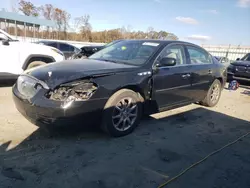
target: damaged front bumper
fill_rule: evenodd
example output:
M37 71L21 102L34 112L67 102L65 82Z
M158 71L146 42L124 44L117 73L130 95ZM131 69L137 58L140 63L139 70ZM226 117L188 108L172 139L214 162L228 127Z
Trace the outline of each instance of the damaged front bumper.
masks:
M95 99L91 99L84 101L73 101L69 107L65 108L63 106L64 101L57 101L49 99L44 95L49 91L45 89L40 89L38 93L30 100L23 98L22 94L18 91L16 83L12 88L13 94L13 99L17 109L20 113L37 126L41 126L45 124L53 125L58 126L66 126L75 124L79 125L80 124L84 125L89 124L95 123L97 119L100 120L104 105L108 100L105 98Z

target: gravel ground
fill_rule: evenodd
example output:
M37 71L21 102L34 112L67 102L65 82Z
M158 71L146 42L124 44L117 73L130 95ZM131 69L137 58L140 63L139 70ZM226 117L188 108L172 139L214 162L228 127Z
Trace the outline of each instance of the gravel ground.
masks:
M180 172L187 167L242 135L250 131L250 90L248 86L232 92L224 90L219 104L214 108L205 108L195 104L166 112L153 115L143 121L133 134L120 138L110 138L100 132L92 130L84 131L59 131L57 135L43 131L30 123L17 112L12 101L10 87L0 87L0 187L27 188L67 188L155 188ZM250 135L233 145L212 156L177 179L166 186L173 188L188 187L217 188L241 188L250 187Z

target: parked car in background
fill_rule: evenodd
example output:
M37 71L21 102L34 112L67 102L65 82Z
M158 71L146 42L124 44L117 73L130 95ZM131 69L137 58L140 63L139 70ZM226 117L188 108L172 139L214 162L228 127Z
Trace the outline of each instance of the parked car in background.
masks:
M36 43L45 45L53 47L58 49L63 52L64 55L66 59L67 59L73 55L73 54L78 53L81 51L80 49L74 46L67 43L62 42L50 41L42 40L40 41L34 43Z
M233 80L244 81L250 81L250 53L248 53L242 58L237 58L237 60L229 65L227 71L228 76L227 76L229 81Z
M0 60L1 64L0 71L0 79L10 79L15 78L19 75L25 70L33 67L57 61L61 61L65 59L63 53L59 50L55 48L47 46L38 45L33 43L23 42L13 39L9 34L0 29Z
M85 46L81 48L81 52L80 53L84 56L88 57L93 54L102 49L103 49L103 46L99 46L101 45L97 46Z
M118 42L122 41L122 39L118 39L120 40L115 40L105 45L99 46L84 46L82 47L80 52L74 54L70 57L67 59L82 59L86 58L95 53L105 48Z
M48 127L58 125L89 124L101 120L101 128L112 136L123 136L132 132L140 121L140 117L144 114L149 114L167 110L198 102L206 106L213 107L218 103L223 88L226 80L226 70L224 66L216 61L205 49L193 44L179 41L149 40L123 40L107 47L86 59L80 60L74 60L53 64L33 70L27 71L19 77L17 82L13 88L13 99L18 110L29 120L37 125L45 125Z
M84 47L80 48L80 51L76 53L75 53L70 57L67 59L82 59L86 58L100 50L103 49L103 46L82 46Z

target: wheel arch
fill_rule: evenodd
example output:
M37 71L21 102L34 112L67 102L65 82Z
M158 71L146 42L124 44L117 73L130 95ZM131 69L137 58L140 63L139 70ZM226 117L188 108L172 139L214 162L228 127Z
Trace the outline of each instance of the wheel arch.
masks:
M37 54L33 54L29 56L28 56L25 61L22 67L23 70L26 70L29 64L34 61L42 61L46 63L50 63L55 62L55 60L52 56Z
M221 89L223 89L226 83L225 79L222 78L224 77L218 76L219 77L215 77L215 81L216 79L220 81L221 85Z
M216 77L216 79L218 79L221 83L223 86L223 81L222 77Z
M112 95L118 91L124 89L128 89L133 91L139 95L141 102L144 102L145 100L145 95L143 91L139 86L135 85L125 85L127 86L123 86L116 89L112 94Z

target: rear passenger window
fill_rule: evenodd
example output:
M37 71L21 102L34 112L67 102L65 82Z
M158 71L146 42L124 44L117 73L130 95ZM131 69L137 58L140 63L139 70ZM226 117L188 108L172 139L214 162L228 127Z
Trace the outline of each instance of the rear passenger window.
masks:
M157 59L158 63L162 58L166 57L170 57L176 59L177 65L179 65L186 64L184 52L184 48L180 45L170 45L172 46L168 46L163 49L160 54L158 58Z
M187 46L187 49L190 57L191 63L192 64L211 64L212 62L212 60L209 54L203 50L195 47L189 46Z

